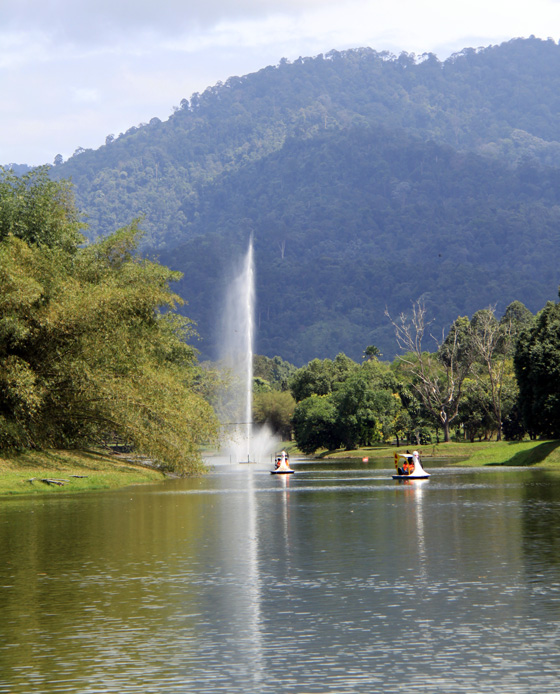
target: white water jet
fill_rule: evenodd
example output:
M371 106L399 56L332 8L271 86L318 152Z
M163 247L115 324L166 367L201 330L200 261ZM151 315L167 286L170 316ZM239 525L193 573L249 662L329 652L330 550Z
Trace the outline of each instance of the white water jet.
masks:
M266 428L257 429L253 424L252 408L253 404L253 363L255 328L255 276L253 242L251 238L248 250L240 270L227 288L223 317L220 330L221 340L220 361L223 367L224 385L217 408L223 431L223 437L226 443L221 453L228 456L231 462L259 462L274 451L276 440Z

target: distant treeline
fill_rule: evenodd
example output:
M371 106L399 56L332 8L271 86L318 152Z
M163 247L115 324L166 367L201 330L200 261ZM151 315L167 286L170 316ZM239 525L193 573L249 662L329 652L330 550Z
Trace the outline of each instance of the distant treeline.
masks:
M457 319L442 340L429 351L425 340L429 320L424 303L416 303L411 314L391 321L403 353L392 362L379 360L379 349L373 344L365 349L362 362L358 363L341 353L333 359L314 359L296 371L277 357L272 360L260 356L256 361L255 414L258 421L267 423L280 432L292 431L298 446L304 453L313 454L319 449L352 449L389 441L416 447L458 439L495 439L520 440L527 437L560 438L560 303L549 302L536 317L517 301L511 304L499 320L492 309L479 310L470 320L466 317ZM270 382L261 377L270 373Z

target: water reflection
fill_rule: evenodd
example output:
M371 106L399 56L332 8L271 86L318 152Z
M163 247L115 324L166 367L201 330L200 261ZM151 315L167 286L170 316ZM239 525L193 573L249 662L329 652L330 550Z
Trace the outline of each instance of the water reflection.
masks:
M345 693L379 691L462 692L555 692L560 598L560 512L559 477L529 470L434 470L431 479L407 484L392 481L390 468L339 463L295 464L297 474L279 477L255 466L224 466L205 478L113 493L0 502L0 690L1 694L72 692L298 692Z

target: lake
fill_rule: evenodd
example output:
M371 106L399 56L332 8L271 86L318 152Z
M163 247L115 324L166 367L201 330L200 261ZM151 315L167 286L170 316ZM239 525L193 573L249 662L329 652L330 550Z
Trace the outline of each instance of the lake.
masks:
M560 474L527 468L455 468L427 458L423 461L432 478L405 484L391 479L391 460L383 468L354 461L293 461L294 476L269 475L270 466L220 465L205 477L99 493L0 499L0 694L60 693L269 693L469 692L476 693L557 692L560 686Z

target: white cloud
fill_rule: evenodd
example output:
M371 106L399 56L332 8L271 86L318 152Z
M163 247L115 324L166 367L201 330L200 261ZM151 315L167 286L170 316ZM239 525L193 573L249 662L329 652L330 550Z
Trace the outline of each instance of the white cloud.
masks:
M0 103L0 163L15 162L37 164L52 160L58 152L68 157L78 147L99 147L109 132L116 134L155 116L166 119L181 99L233 75L241 75L278 62L283 56L289 59L364 45L380 50L436 53L441 59L464 47L486 45L519 36L560 37L560 2L556 0L454 0L303 0L133 0L0 0L0 80L3 88Z
M124 0L49 0L3 0L0 6L0 26L19 31L37 30L64 42L103 43L108 40L124 40L127 33L150 32L161 35L173 35L186 32L191 33L209 28L223 21L235 21L240 19L265 17L272 13L298 13L309 8L321 8L336 4L336 0L202 0Z

